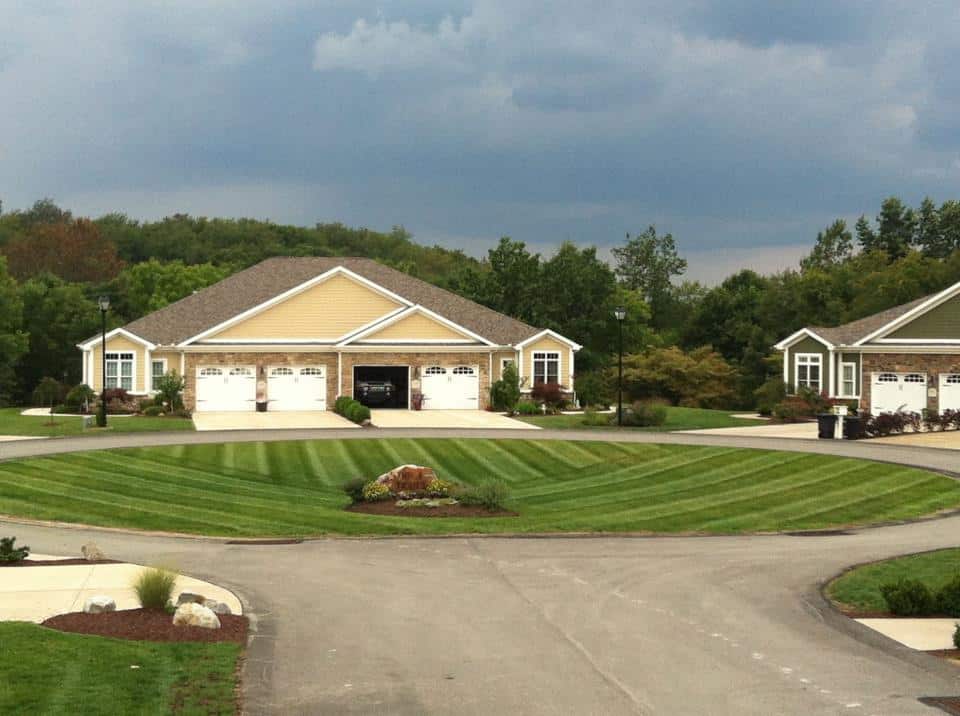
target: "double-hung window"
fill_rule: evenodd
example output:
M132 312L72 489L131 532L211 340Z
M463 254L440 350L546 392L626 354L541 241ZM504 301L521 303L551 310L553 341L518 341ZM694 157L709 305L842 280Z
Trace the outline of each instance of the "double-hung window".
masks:
M822 381L822 356L819 354L801 354L796 355L796 384L798 389L802 387L812 390L818 393L821 391Z
M856 388L856 364L849 362L840 362L840 396L850 398L857 397Z
M106 371L105 388L119 388L129 391L133 389L134 353L112 353L108 352L106 355Z
M559 383L560 367L560 356L559 352L533 352L533 380L534 384L541 383Z
M166 372L166 359L155 359L151 361L151 390L157 390L157 382Z

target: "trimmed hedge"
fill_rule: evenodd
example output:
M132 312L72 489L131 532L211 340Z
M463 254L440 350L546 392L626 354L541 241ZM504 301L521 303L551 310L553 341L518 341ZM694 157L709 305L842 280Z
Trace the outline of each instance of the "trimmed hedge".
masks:
M351 421L360 424L370 419L370 412L369 408L363 405L358 401L348 396L341 396L336 399L334 406L334 411Z

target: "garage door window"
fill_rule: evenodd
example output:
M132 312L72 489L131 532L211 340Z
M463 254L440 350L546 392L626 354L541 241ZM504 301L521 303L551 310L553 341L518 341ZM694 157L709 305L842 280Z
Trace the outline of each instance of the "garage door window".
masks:
M904 377L904 383L925 383L926 381L925 376L918 374L909 374Z
M796 378L797 388L807 388L819 393L821 390L821 370L822 356L819 354L798 354L796 357Z
M133 379L134 357L134 353L106 353L106 375L105 388L120 388L128 391L133 389Z
M323 368L315 367L308 367L301 369L300 374L302 376L323 376Z
M271 369L271 376L277 377L282 376L292 376L294 373L292 369L283 367Z
M211 368L202 368L198 374L202 377L207 377L218 376L222 375L222 370L218 368Z
M424 371L425 375L443 375L447 372L443 367L437 366L431 366Z
M960 385L960 375L956 374L948 375L945 379L945 384L956 385Z
M249 377L253 375L252 369L244 367L237 367L231 369L229 375L234 376L245 376Z
M454 375L474 375L475 373L474 369L470 367L466 366L457 366L452 371Z
M534 383L559 383L559 369L560 357L558 352L535 352L533 355L533 373Z

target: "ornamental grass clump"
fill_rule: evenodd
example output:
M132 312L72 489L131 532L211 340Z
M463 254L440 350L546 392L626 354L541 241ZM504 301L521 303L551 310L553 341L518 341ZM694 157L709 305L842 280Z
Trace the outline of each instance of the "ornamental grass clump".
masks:
M457 491L456 498L460 503L466 505L481 506L490 511L495 511L503 509L506 502L509 498L509 488L503 481L492 478L483 481L473 486L464 487Z
M146 568L139 573L135 579L132 586L142 607L146 609L166 609L171 602L176 583L177 575L173 572L163 568Z

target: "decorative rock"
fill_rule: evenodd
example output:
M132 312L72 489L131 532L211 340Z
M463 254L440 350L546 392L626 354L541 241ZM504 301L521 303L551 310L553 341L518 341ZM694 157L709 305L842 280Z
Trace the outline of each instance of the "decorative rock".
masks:
M190 603L205 604L206 599L203 595L187 592L182 592L178 597L177 602L177 606Z
M178 607L173 617L173 626L193 626L210 629L217 629L221 628L221 624L216 614L204 605L196 603L185 603Z
M202 604L218 615L228 615L232 614L230 607L225 603L210 599L206 599Z
M84 559L88 561L95 561L104 560L105 556L95 543L91 542L83 545L81 549L81 554Z
M88 598L85 602L83 610L86 613L90 613L94 614L106 612L112 612L116 610L116 602L111 598L104 595L95 595Z

